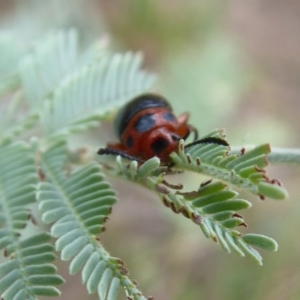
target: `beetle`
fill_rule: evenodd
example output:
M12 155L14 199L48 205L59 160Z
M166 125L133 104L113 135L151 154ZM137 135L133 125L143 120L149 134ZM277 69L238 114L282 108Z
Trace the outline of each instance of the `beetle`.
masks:
M223 139L212 137L198 139L198 132L196 128L187 123L189 118L189 113L185 112L176 118L169 102L163 97L157 94L151 93L147 93L136 97L121 109L117 114L114 125L116 134L121 142L117 143L108 143L106 148L101 148L97 151L99 155L109 154L114 155L119 155L125 158L142 162L157 155L163 163L170 164L170 159L169 155L173 152L178 150L178 144L181 139L186 140L192 132L194 135L194 141L184 146L186 148L196 144L204 143L213 143L228 146L228 143Z

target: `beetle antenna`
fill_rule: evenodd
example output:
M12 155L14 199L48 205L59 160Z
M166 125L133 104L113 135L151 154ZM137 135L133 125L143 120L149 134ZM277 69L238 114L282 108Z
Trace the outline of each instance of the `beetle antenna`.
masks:
M228 142L227 141L220 138L212 137L208 137L206 138L202 138L204 139L197 140L184 146L186 148L199 144L216 144L225 146L229 146Z
M189 131L194 133L194 142L196 142L198 140L199 134L197 129L191 125L189 125L190 129L191 130Z
M131 160L135 160L139 162L144 162L145 160L140 159L133 156L129 155L126 153L122 151L113 149L111 148L100 148L97 152L97 154L102 155L113 155L117 156L119 155L124 158Z
M194 141L198 140L198 135L199 137L198 130L196 128L191 125L187 125L189 129L186 135L182 137L179 138L182 139L186 140L190 135L192 133L194 134L193 141L196 142Z

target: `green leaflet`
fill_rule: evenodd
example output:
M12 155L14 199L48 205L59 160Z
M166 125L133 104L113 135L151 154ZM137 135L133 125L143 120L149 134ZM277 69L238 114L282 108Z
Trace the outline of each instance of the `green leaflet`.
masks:
M245 200L237 199L239 200L229 200L225 202L217 203L213 203L205 206L202 210L203 213L206 214L213 214L224 211L231 210L236 211L246 209L250 207L251 207L251 203Z
M100 299L105 299L110 286L110 282L111 282L113 275L112 277L112 270L107 268L104 272L101 277L100 282L98 286L98 293L100 297Z
M268 237L263 235L253 234L245 234L242 239L243 239L243 241L250 245L255 246L261 248L265 250L272 251L277 251L278 247L278 244L272 239Z
M87 288L89 293L93 293L97 291L98 286L98 284L100 289L99 292L99 296L101 291L100 284L100 280L102 279L103 275L106 265L104 261L102 261L97 263L96 262L96 266L91 266L91 271L88 277L87 284ZM97 261L99 259L98 257Z
M120 285L120 281L118 277L117 279L116 277L112 279L111 285L108 292L107 296L107 300L110 300L117 299L118 294Z
M238 193L232 191L226 190L228 191L216 192L215 192L209 195L204 195L203 197L202 193L198 192L200 197L194 200L193 201L193 205L197 207L202 207L207 205L210 204L218 202L225 201L232 198L238 194Z
M244 223L243 219L239 218L234 218L233 216L233 218L225 220L222 222L221 223L222 226L226 228L235 228L243 224Z
M71 263L69 268L70 270L70 274L76 274L85 264L90 256L92 255L93 251L93 246L90 244L88 244L74 257Z
M265 196L269 197L273 199L279 200L283 200L288 198L288 193L286 190L279 186L272 184L268 182L260 181L258 184L258 189L259 193Z

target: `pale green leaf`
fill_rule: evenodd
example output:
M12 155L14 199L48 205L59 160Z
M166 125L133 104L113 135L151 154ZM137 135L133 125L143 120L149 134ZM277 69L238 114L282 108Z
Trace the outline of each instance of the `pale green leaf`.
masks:
M107 296L107 300L112 300L117 299L118 294L120 286L120 279L115 277L112 280L111 285L108 292Z
M70 269L70 274L76 274L84 265L93 252L93 246L90 244L88 244L75 256L71 262L69 269Z
M263 235L255 234L244 234L242 238L244 242L245 242L250 245L261 248L262 249L270 251L276 251L278 250L278 246L277 242L273 239L269 237Z

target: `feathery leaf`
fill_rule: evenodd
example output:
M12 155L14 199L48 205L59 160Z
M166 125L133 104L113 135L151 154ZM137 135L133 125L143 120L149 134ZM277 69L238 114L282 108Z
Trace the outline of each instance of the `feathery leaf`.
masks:
M63 78L67 76L78 68L78 41L77 32L72 29L68 31L60 31L51 35L47 35L45 39L36 44L32 51L22 58L19 69L22 83L29 102L34 109L39 106L43 98L57 86Z
M227 185L220 181L214 182L209 181L201 184L198 190L187 192L182 192L183 185L174 185L167 182L164 178L161 170L159 176L159 160L156 158L151 158L138 167L136 161L130 161L128 168L122 164L122 159L119 155L116 159L118 168L117 174L132 181L140 183L157 193L165 206L170 208L174 212L182 215L191 220L201 228L205 236L220 244L223 249L230 254L231 250L242 256L248 255L256 260L260 264L262 264L262 257L252 246L257 246L264 249L273 251L276 243L273 239L263 236L254 234L243 235L235 229L239 226L247 226L242 216L235 211L247 209L251 207L251 203L243 199L237 199L238 193L229 189Z
M152 75L140 70L142 59L141 55L129 52L125 54L103 55L92 64L85 67L73 75L64 80L45 104L43 114L41 118L45 132L48 134L54 134L68 132L76 132L84 130L88 128L98 126L100 120L105 118L109 112L121 105L135 96L146 91L151 87L154 77Z
M1 230L0 249L3 249L12 244L15 244L17 235L19 234L19 230L25 227L30 217L30 212L26 206L27 205L35 202L35 185L37 181L34 159L32 154L28 148L23 144L19 143L0 147L0 196L1 216L3 227Z
M27 115L27 114L23 112L19 113L22 109L23 100L22 96L17 92L9 103L4 103L0 105L0 145L12 142L14 138L35 125L38 119L38 115L36 114Z
M0 95L1 95L15 88L20 84L20 80L17 72L18 66L18 62L22 53L21 52L21 48L18 44L14 36L6 32L0 32L0 58L1 56L0 65Z
M178 153L173 152L170 156L176 167L204 174L211 177L216 178L229 183L258 196L263 199L267 196L274 199L285 199L288 195L285 189L278 185L278 180L269 180L264 169L268 165L267 156L270 152L270 146L267 144L256 147L248 152L241 152L241 155L231 154L227 146L212 143L204 144L199 144L190 147L184 152L184 143L182 139L179 143L179 148ZM223 132L217 130L208 135L213 137L224 138Z
M63 140L58 140L51 145L45 153L41 156L43 172L45 173L47 181L39 184L38 191L39 208L43 214L42 218L44 222L49 223L55 222L51 229L52 235L57 238L56 245L56 249L61 252L61 256L63 260L68 260L72 259L70 266L70 273L75 275L82 267L82 281L86 284L89 294L98 291L100 299L106 299L109 295L111 299L116 299L118 286L123 286L128 295L136 299L145 299L132 281L127 276L127 270L124 264L121 260L111 257L102 246L96 236L104 230L104 224L111 211L112 206L117 200L115 193L106 181L98 165L93 163L83 167L67 177L64 171L64 167L67 162L67 153L66 144Z
M27 206L36 201L35 194L37 179L35 167L35 162L32 153L28 147L21 143L17 143L0 147L0 206L1 226L0 249L4 249L5 256L10 256L10 260L5 262L0 265L0 292L4 300L31 299L36 299L36 295L54 295L58 296L61 293L53 286L58 285L63 283L63 279L56 274L56 268L50 263L55 260L54 247L48 243L50 239L50 235L43 233L33 236L21 241L19 237L21 229L25 227L30 218L31 214Z

